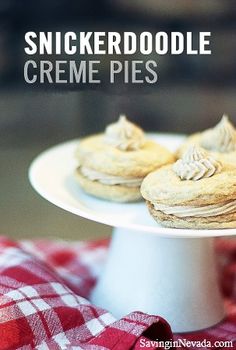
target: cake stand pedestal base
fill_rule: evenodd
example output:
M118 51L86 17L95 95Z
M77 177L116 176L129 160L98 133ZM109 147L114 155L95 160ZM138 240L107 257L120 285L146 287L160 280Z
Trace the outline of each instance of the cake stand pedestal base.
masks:
M219 290L212 238L171 238L161 237L155 234L117 228L114 230L106 264L97 285L92 294L92 300L95 304L108 310L115 316L119 318L133 311L139 311L164 317L170 324L174 332L189 332L207 328L216 324L222 320L224 316L223 302Z

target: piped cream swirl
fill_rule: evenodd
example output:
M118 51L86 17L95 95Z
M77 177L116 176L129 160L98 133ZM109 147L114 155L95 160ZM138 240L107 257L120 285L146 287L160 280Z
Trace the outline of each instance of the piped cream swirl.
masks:
M201 146L208 150L221 152L224 153L236 151L236 130L233 125L229 120L228 116L224 114L220 122L213 128L205 132L202 137L201 142L200 141Z
M183 180L192 180L196 181L203 178L207 178L212 176L216 173L221 171L222 167L220 162L216 160L205 152L204 150L194 145L188 149L181 159L177 160L177 162L173 165L173 169L176 174Z
M131 151L140 149L143 145L145 141L144 137L144 133L141 128L130 122L127 119L124 115L121 115L116 123L111 124L106 127L104 138L104 141L109 144L123 151Z

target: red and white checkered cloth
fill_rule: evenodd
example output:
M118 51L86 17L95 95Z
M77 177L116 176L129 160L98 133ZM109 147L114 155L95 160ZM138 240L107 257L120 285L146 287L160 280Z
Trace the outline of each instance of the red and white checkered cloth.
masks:
M99 272L99 267L102 263L106 255L106 242L67 244L69 243L45 242L23 242L15 243L3 237L0 241L0 350L7 350L20 349L24 350L33 349L67 349L100 350L112 349L116 350L139 349L139 340L143 337L153 338L154 334L165 340L171 339L172 335L170 328L164 320L156 316L151 316L138 312L134 312L120 320L116 320L110 313L95 306L82 296L87 296L93 285Z
M115 320L110 313L91 304L88 299L106 258L108 241L103 239L99 241L70 243L62 241L53 241L43 240L14 242L2 237L0 241L0 350L56 349L113 350L143 349L143 344L148 344L150 349L157 349L155 340L172 340L171 331L167 323L160 317L147 315L140 312L134 312L120 320ZM225 321L215 327L204 331L181 335L175 335L174 339L199 340L209 340L213 343L217 340L223 341L227 340L234 341L234 346L236 350L236 240L218 240L216 248L220 259L222 288L226 297L227 315ZM150 344L149 340L153 340L155 345Z

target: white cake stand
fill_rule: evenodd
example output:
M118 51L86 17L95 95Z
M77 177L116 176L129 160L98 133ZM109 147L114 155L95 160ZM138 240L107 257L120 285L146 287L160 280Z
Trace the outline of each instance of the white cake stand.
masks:
M158 225L149 214L144 202L128 204L119 204L101 200L85 194L79 187L73 176L73 172L77 165L73 155L79 140L75 140L54 147L43 153L35 159L30 168L29 175L31 183L37 192L54 204L72 213L97 222L106 224L114 227L112 239L106 264L104 270L92 295L92 302L112 312L116 317L120 317L132 311L137 310L162 316L169 322L174 332L188 332L202 329L212 326L222 320L224 316L223 304L219 289L215 263L213 244L213 238L217 236L227 236L236 234L236 229L214 230L197 230L165 228ZM183 139L183 136L165 135L151 135L160 143L174 150Z

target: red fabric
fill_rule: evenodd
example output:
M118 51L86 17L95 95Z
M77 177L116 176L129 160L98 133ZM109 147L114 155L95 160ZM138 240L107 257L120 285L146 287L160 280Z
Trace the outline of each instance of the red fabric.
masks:
M151 316L138 312L134 312L117 321L110 313L93 305L86 299L81 296L88 296L95 282L107 250L107 242L102 241L98 242L78 243L73 244L43 241L33 242L28 241L16 243L1 237L0 242L0 350L9 350L20 349L24 350L33 349L43 350L50 349L54 350L65 349L104 350L110 349L117 350L139 349L138 341L141 337L145 339L151 338L154 333L164 340L172 339L172 334L170 328L166 321L157 316ZM150 334L149 330L155 329Z
M140 312L135 312L119 320L115 320L110 313L88 303L89 295L99 275L106 257L108 241L104 240L99 241L70 243L62 241L50 241L46 240L13 242L5 238L0 238L0 350L56 349L115 350L140 350L144 348L142 344L148 344L148 349L157 349L156 340L171 340L172 336L169 326L164 320L157 316L146 315ZM236 240L225 240L216 241L216 249L219 260L221 283L224 294L227 311L227 317L222 323L208 330L174 336L174 340L195 341L206 340L211 341L214 350L215 341L223 341L234 340L234 347L216 347L220 349L236 349ZM199 346L189 346L188 349L197 349ZM202 347L202 349L209 349L209 347ZM186 347L178 347L182 350Z

